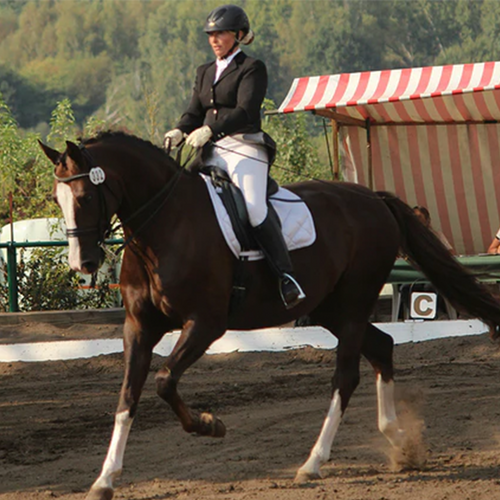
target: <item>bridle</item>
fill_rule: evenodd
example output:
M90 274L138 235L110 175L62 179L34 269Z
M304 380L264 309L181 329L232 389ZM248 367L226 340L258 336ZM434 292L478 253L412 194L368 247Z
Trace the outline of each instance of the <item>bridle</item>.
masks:
M105 239L113 232L124 226L159 200L159 204L139 227L132 232L132 233L114 253L119 254L149 223L160 210L172 194L180 179L183 169L181 166L176 173L162 189L147 202L130 215L127 219L117 226L111 227L109 212L103 190L103 186L110 187L105 183L106 175L102 168L98 166L91 154L82 142L79 147L83 155L90 166L89 172L76 174L68 177L59 177L54 172L54 177L58 182L69 183L75 180L87 177L97 188L99 203L99 223L97 227L81 228L70 228L66 230L67 237L77 237L94 233L98 233L98 245L103 246Z
M80 228L67 228L66 233L68 238L97 233L98 237L97 245L101 246L111 231L111 226L108 217L109 213L102 187L106 178L104 171L96 163L90 153L83 144L79 144L79 148L91 168L88 172L76 174L68 177L59 177L54 172L54 176L57 181L67 184L73 181L87 177L97 188L99 207L99 222L96 227Z

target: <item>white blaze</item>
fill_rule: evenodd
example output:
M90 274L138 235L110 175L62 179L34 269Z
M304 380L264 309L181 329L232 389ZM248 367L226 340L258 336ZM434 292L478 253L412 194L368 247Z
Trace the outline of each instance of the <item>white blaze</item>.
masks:
M76 228L75 207L75 201L70 187L66 184L59 182L56 189L57 200L62 210L67 229L72 229ZM74 237L68 237L69 251L68 258L70 267L76 271L81 271L81 248L78 239Z

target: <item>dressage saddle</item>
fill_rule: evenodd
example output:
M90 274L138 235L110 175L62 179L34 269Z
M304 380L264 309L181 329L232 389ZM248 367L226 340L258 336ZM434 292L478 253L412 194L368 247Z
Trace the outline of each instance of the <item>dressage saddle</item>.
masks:
M236 236L241 246L242 251L256 250L260 248L255 239L250 223L245 200L241 191L231 180L227 172L219 167L213 166L204 166L200 171L204 174L210 176L213 185L227 211ZM281 228L281 223L277 214L273 206L269 201L269 197L277 193L279 189L278 183L268 175L267 190L267 203L269 216L275 217Z

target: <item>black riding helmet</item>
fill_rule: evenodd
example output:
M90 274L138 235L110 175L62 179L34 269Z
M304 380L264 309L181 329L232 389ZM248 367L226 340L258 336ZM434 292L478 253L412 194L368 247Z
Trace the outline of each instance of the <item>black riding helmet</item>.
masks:
M246 45L253 41L253 34L250 29L250 25L248 17L243 9L235 5L229 4L215 8L209 15L205 23L204 30L207 34L218 31L233 31L238 34L239 30L243 32L243 36L241 40L237 40L238 43L242 43Z

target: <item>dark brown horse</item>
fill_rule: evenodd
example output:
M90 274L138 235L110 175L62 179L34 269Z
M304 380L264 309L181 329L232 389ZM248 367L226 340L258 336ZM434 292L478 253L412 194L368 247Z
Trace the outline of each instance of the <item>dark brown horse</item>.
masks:
M124 255L120 281L126 313L124 328L125 372L110 446L100 475L91 488L88 499L107 500L113 498L113 481L121 470L126 442L152 358L152 350L166 332L181 327L180 338L156 378L158 395L170 405L186 431L220 438L226 433L223 423L211 413L198 413L186 404L177 391L178 382L184 372L229 328L244 330L281 325L308 314L312 324L324 327L338 338L337 362L333 378L332 401L318 439L297 475L299 479L320 477L320 468L328 459L337 427L359 380L360 356L365 356L375 369L379 409L379 428L394 447L401 448L405 446L405 434L398 423L393 396L393 339L368 322L370 315L400 248L419 266L437 288L454 306L486 321L495 336L500 322L500 304L457 263L434 235L420 223L406 204L388 193L374 193L358 185L316 181L304 182L288 187L304 199L314 216L317 238L311 246L291 252L297 276L308 298L295 309L286 310L280 298L275 278L263 261L245 263L252 278L246 298L234 314L228 315L236 259L227 246L217 223L205 185L199 176L186 172L162 150L143 140L121 133L104 133L77 146L69 141L63 154L43 145L43 149L55 166L55 194L68 226L70 266L76 271L94 273L101 263L101 242L112 214L117 214L129 239Z

